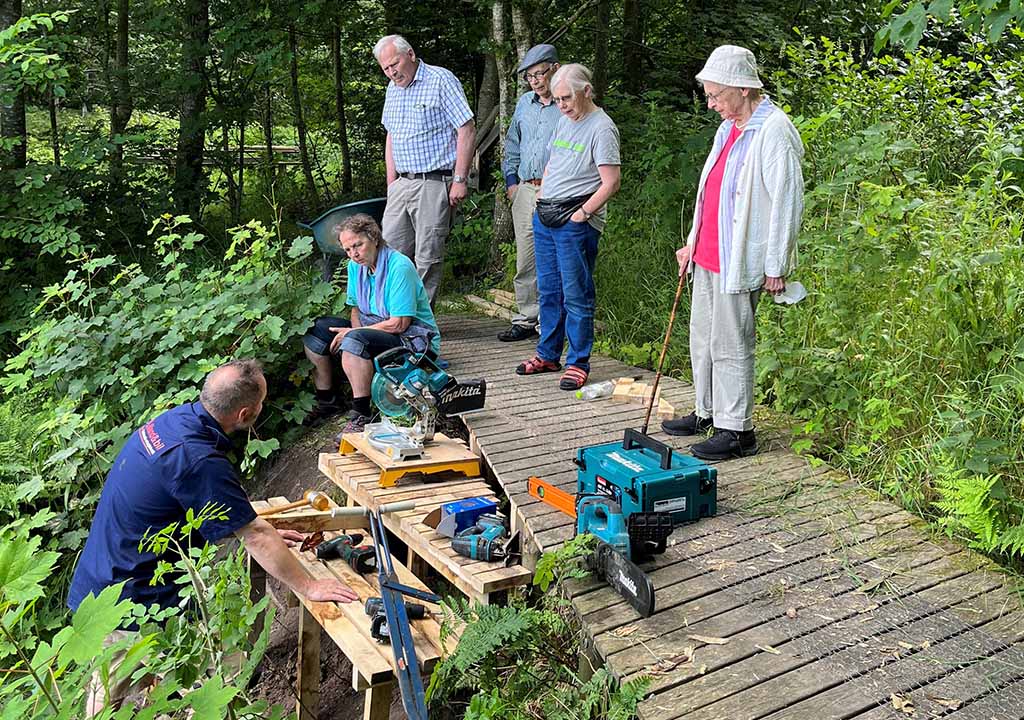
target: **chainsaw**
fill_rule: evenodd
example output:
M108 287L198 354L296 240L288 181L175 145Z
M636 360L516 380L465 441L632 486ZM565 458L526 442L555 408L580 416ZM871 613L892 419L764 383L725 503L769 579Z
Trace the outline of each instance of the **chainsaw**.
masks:
M576 519L576 534L593 534L598 540L597 549L588 560L588 567L606 581L645 618L654 613L655 601L653 584L635 562L666 551L668 538L676 525L716 514L717 471L695 459L674 453L670 447L640 432L627 428L622 441L578 449L574 462L578 466L576 495L571 494L537 477L528 479L529 494Z
M371 400L386 418L407 418L416 421L412 427L400 427L389 421L367 426L366 436L371 445L395 458L406 459L422 455L424 444L433 440L437 418L458 416L483 409L486 395L486 381L482 379L460 382L439 367L436 355L431 351L417 353L401 346L380 354L374 360L375 373L371 385Z

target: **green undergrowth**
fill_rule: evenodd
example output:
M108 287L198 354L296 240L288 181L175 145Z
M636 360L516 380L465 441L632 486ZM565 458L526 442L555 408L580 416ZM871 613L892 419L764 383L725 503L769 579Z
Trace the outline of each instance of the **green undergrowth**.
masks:
M646 677L620 684L606 669L594 669L581 649L582 628L566 596L564 582L586 576L581 559L593 550L593 536L586 535L575 538L558 550L544 554L539 561L532 590L513 594L507 606L470 604L460 598L445 602L442 638L450 637L456 628L462 628L456 648L436 666L427 693L432 711L471 720L628 720L636 716L636 708L650 684Z
M1021 215L1024 127L1014 101L1024 89L1024 65L1013 41L1000 48L964 41L954 54L931 49L864 60L833 41L804 39L784 49L788 69L774 74L768 91L793 119L805 142L806 205L795 279L807 286L810 296L797 306L778 306L763 298L758 314L757 400L795 420L795 449L833 463L965 543L1012 566L1024 559L1024 339L1024 253ZM718 120L697 106L679 109L678 98L649 93L642 104L611 97L607 105L621 132L624 159L622 189L612 202L597 261L598 317L604 324L594 350L641 367L657 363L677 283L673 251L682 244L681 227L689 228L698 176ZM688 379L688 293L683 291L665 370Z

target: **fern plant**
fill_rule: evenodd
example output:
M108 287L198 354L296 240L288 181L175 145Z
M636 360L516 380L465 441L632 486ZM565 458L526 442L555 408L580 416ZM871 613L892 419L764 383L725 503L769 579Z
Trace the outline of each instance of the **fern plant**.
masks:
M580 536L553 553L542 555L535 574L535 591L532 595L522 594L513 596L508 606L470 604L460 599L445 601L442 640L452 636L455 628L463 629L456 648L435 667L426 696L432 707L449 709L461 704L465 720L530 720L541 717L556 720L627 720L635 716L637 705L647 691L648 679L635 680L621 686L609 672L600 669L585 681L576 672L581 655L579 622L560 584L585 575L579 559L594 545L592 536Z

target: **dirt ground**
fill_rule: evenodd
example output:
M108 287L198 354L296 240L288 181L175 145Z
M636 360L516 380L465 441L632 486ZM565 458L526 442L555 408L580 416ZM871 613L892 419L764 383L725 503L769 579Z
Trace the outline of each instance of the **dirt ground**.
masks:
M331 440L340 430L344 420L340 417L309 433L300 441L285 451L255 478L249 490L252 498L279 496L298 498L305 489L324 489L336 500L343 498L337 489L317 468L318 453L336 451L337 445ZM295 687L299 608L285 607L286 589L271 579L269 583L272 600L277 608L269 646L253 688L256 693L270 702L282 704L289 712L294 712L296 701ZM326 633L321 633L321 674L319 720L357 720L363 717L364 696L352 688L352 666ZM390 717L394 720L405 718L399 693L393 695Z

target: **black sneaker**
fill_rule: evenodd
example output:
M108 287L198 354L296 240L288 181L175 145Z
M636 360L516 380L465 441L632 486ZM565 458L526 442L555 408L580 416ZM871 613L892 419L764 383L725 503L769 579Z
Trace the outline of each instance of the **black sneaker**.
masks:
M530 326L519 325L513 324L509 329L502 332L497 335L498 340L504 342L514 342L529 339L537 336L537 332L535 328Z
M758 450L754 431L737 431L715 428L714 433L711 438L695 445L690 449L693 455L704 460L723 460L754 455Z
M336 434L333 439L335 444L341 444L344 434L355 434L362 433L368 423L374 422L374 417L364 415L353 409L346 415L347 421L340 433Z
M663 431L667 434L675 436L690 436L700 434L704 434L713 427L713 422L712 418L703 418L698 416L694 412L685 417L677 419L663 421L661 426Z
M316 427L322 424L327 420L341 413L344 409L343 405L337 402L333 402L325 403L317 402L311 410L307 413L302 422L303 425L309 427Z

